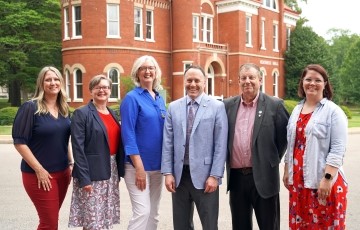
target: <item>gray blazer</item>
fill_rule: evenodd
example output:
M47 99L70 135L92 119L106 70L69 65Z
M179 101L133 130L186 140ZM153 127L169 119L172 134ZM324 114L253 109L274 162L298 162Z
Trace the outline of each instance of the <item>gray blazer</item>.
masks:
M287 132L286 128L288 123L289 115L283 104L283 100L261 93L260 93L256 110L256 115L254 123L252 141L252 158L253 176L257 190L260 196L266 199L279 193L280 189L280 185L279 164L285 152L287 144ZM228 185L231 179L230 176L230 162L233 146L235 127L237 114L241 99L239 95L225 100L224 101L228 117L229 127L227 159L226 165Z
M192 181L195 188L200 189L204 189L206 180L210 175L219 177L219 184L221 184L221 178L223 177L225 165L228 128L228 124L224 104L204 94L196 114L189 142L189 162ZM182 174L185 149L187 113L186 96L171 103L168 108L164 128L162 155L162 161L161 172L164 174L172 174L175 178L176 186L178 188Z

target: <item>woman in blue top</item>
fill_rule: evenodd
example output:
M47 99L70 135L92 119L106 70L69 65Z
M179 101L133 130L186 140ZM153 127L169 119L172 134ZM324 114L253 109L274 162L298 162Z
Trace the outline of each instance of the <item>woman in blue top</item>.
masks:
M164 101L157 90L161 89L161 71L159 65L153 57L149 56L142 56L135 61L132 68L131 75L133 81L136 86L133 90L128 93L122 102L120 107L121 117L122 138L124 146L126 158L125 171L125 181L130 197L132 205L133 215L129 223L128 229L151 230L157 228L158 222L158 213L163 181L162 176L160 172L161 164L163 129L165 114L166 110Z
M69 109L63 79L60 72L55 67L44 67L40 72L38 76L35 94L33 99L24 103L19 109L16 116L13 124L12 135L15 147L22 157L21 166L23 184L27 193L34 204L40 219L38 229L58 229L59 210L64 200L71 178L71 171L74 163L69 145L70 129Z

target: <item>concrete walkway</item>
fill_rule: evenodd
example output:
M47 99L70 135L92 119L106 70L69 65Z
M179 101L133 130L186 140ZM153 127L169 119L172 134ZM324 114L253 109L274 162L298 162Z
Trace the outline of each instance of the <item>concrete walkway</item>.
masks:
M0 148L0 160L1 164L0 171L0 230L20 230L35 229L37 225L38 219L35 209L24 189L22 183L20 168L20 164L21 158L12 144L11 136L0 136L1 143ZM359 152L360 146L360 128L349 130L349 139L347 151L344 161L344 168L349 186L347 217L347 229L359 229L360 223L360 210L357 206L360 196L360 179L359 175L360 171L360 156ZM162 199L160 205L160 220L158 230L173 230L172 221L171 194L163 189ZM226 184L220 185L220 201L219 230L227 230L231 229L231 216L229 206L228 194L226 194ZM126 230L128 222L131 217L131 206L127 190L123 179L120 184L121 208L121 221L120 225L115 225L113 230ZM281 209L281 229L288 229L288 191L281 185L280 197ZM72 185L70 187L60 213L59 224L59 230L68 230L67 225L69 214L69 210L72 191ZM196 230L202 229L197 212L195 212L194 221ZM254 217L254 230L258 230L256 222ZM282 177L283 162L280 168ZM80 230L82 228L76 228L76 230Z

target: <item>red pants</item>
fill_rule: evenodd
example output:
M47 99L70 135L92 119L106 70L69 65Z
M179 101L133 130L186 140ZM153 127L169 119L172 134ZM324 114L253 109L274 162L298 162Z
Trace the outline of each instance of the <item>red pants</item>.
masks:
M38 181L37 177L35 173L22 173L23 184L26 191L35 206L40 220L39 221L38 230L46 229L47 230L57 230L58 228L59 211L64 200L66 195L67 190L71 180L70 170L69 168L63 171L49 174L53 177L51 181L52 188L48 191L44 191L43 188L38 189Z

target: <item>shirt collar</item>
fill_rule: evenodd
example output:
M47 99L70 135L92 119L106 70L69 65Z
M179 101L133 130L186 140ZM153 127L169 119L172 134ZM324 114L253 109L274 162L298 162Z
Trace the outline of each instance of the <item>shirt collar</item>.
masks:
M254 101L249 102L251 103L246 103L243 99L242 95L241 97L241 103L245 106L250 106L252 107L256 105L258 101L259 97L259 93L260 95L259 91L256 96L253 100Z
M202 99L202 98L204 95L204 93L202 93L202 94L198 96L198 97L194 99L197 104L200 105L200 103ZM190 98L187 94L186 99L186 104L189 104L191 102L192 98Z

